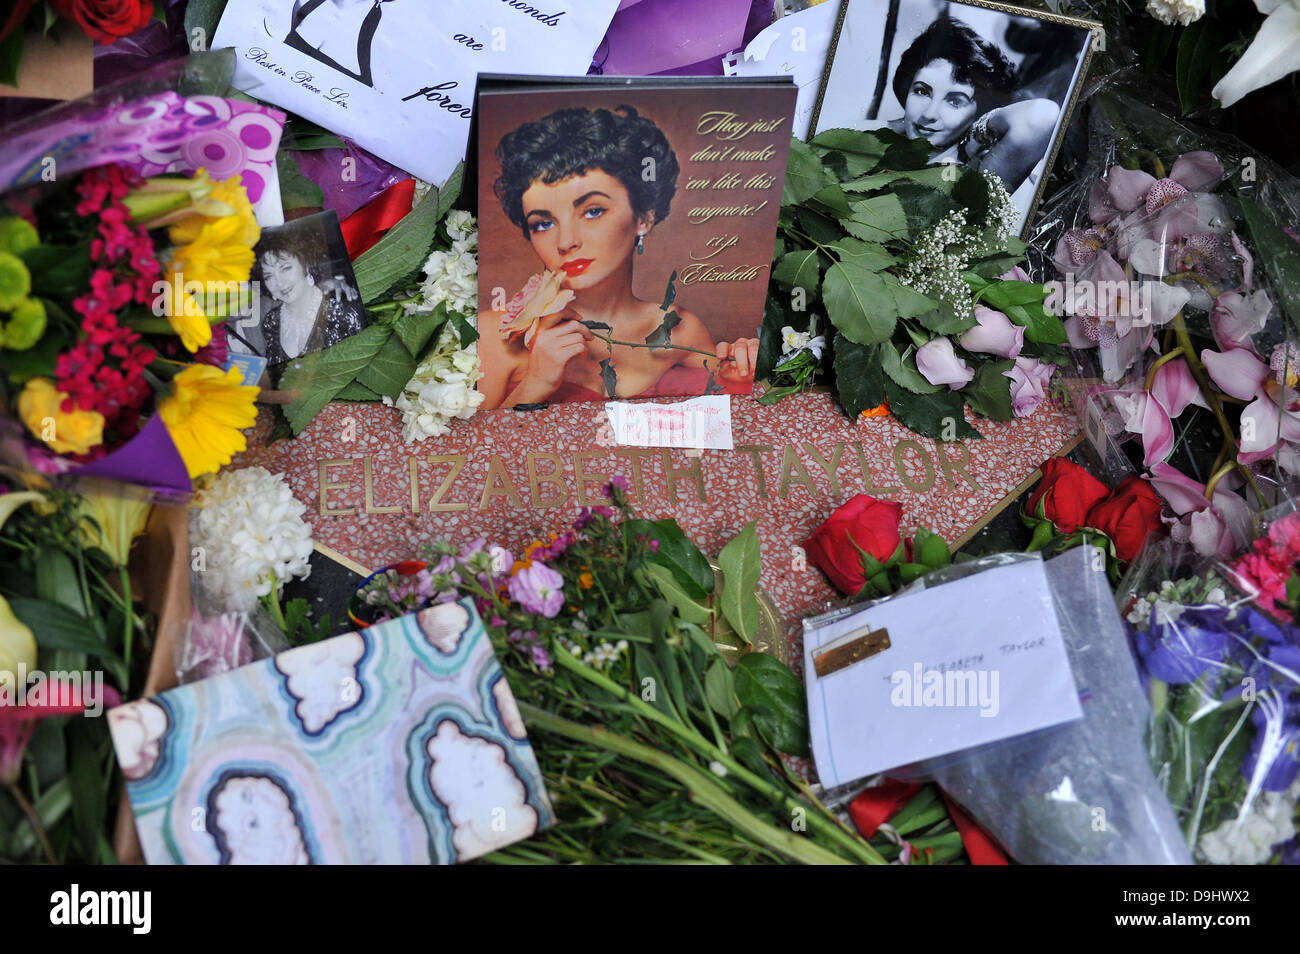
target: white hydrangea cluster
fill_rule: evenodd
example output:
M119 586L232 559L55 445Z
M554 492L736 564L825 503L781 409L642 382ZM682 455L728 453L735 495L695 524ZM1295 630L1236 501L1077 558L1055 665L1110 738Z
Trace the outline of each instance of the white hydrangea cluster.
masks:
M576 643L561 637L559 641L565 650L578 659L586 665L598 670L603 670L618 660L621 655L627 651L628 645L627 640L620 640L616 642L601 642L593 650L586 652Z
M1155 622L1162 624L1172 623L1179 618L1187 605L1202 605L1207 604L1228 605L1227 593L1219 586L1213 586L1202 596L1198 597L1191 593L1188 586L1181 587L1173 581L1164 579L1158 591L1151 591L1137 599L1127 615L1128 621L1136 626L1147 626L1151 621L1153 608L1158 613Z
M1300 793L1300 780L1285 792L1263 792L1244 816L1230 819L1199 839L1197 845L1200 853L1209 864L1257 865L1266 862L1272 855L1273 846L1289 840L1297 832L1293 818Z
M385 404L397 407L403 414L403 438L408 444L449 433L448 423L452 418L467 419L472 417L485 396L475 388L482 375L476 346L461 348L459 336L449 323L442 331L434 351L417 367L413 376L395 401L387 396L383 398Z
M1003 242L1017 231L1016 227L1019 219L1019 211L1000 176L988 170L984 170L982 174L985 180L989 197L988 223L997 229L998 242Z
M969 253L965 246L967 238L967 222L965 209L955 209L918 237L911 256L899 276L899 280L919 293L946 301L951 305L959 316L965 317L973 314L969 288L962 276L969 264Z
M1149 15L1166 25L1176 25L1186 26L1202 17L1206 11L1205 0L1147 0L1146 9Z
M424 279L419 290L419 300L406 304L407 313L431 313L440 303L445 302L449 308L472 318L477 315L478 234L476 221L470 213L462 210L453 210L446 215L445 225L452 244L450 250L434 250L424 266Z
M198 549L203 582L225 611L251 611L261 597L278 591L289 578L308 578L313 544L311 526L304 521L305 505L295 498L284 476L273 474L260 466L220 473L209 487L196 494L190 512L190 544Z

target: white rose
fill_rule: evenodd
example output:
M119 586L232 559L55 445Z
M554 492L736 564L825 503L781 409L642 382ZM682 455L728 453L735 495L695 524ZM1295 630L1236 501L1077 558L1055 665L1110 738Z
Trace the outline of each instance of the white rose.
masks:
M1202 17L1206 10L1204 0L1147 0L1147 12L1154 18L1166 25L1179 25L1186 26Z

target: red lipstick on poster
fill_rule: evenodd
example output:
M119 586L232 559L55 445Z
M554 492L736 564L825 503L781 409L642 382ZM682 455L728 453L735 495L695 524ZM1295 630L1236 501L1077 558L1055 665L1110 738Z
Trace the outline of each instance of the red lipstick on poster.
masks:
M561 269L565 272L568 277L575 277L582 274L595 260L589 259L579 259L561 264Z

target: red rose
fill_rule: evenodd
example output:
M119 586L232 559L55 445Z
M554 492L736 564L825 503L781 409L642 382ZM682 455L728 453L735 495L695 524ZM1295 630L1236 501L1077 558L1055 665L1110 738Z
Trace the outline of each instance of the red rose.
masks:
M1078 465L1061 457L1053 457L1042 466L1043 478L1026 504L1026 512L1033 517L1039 516L1038 506L1043 503L1043 515L1062 533L1073 533L1080 525L1084 525L1090 511L1110 494L1109 488Z
M145 27L153 16L154 8L153 0L50 0L57 14L65 18L74 20L83 31L95 41L101 44L109 44L121 37L127 36Z
M1124 561L1132 561L1141 550L1149 534L1161 527L1162 504L1156 493L1144 479L1131 477L1122 482L1107 499L1097 504L1087 515L1086 525L1103 532L1113 541L1118 558Z
M840 506L814 533L804 545L809 560L826 574L835 586L846 595L855 595L866 582L858 547L882 563L892 558L901 542L899 526L903 506L897 503L881 501L865 494L859 494Z
M18 0L11 10L0 22L0 41L4 40L13 30L19 27L23 19L34 4L34 0Z

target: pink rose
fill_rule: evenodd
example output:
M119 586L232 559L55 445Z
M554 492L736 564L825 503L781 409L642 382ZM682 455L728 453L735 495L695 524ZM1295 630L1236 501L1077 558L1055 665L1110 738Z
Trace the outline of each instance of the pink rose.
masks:
M1019 418L1030 416L1046 397L1046 389L1055 371L1055 365L1041 362L1033 357L1017 357L1012 368L1002 373L1011 380L1012 413Z
M918 349L916 356L918 369L931 385L947 385L953 390L959 390L973 379L975 372L956 355L951 341L946 337L939 336L933 339Z
M962 347L971 352L992 354L1007 358L1016 358L1023 348L1025 329L1012 323L1004 313L982 306L975 306L974 315L978 324L963 333L959 340Z

